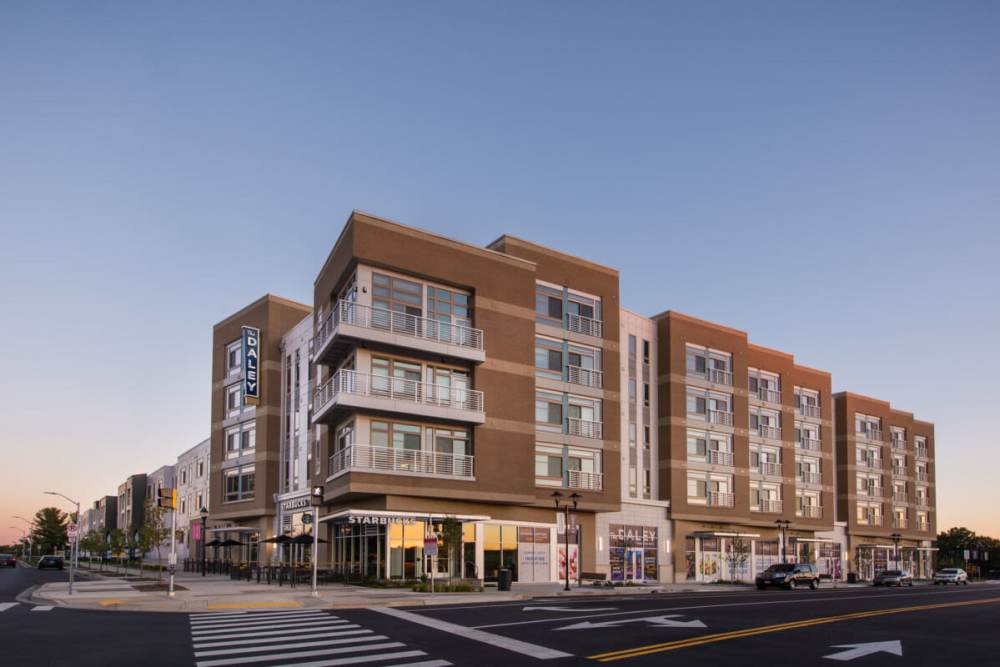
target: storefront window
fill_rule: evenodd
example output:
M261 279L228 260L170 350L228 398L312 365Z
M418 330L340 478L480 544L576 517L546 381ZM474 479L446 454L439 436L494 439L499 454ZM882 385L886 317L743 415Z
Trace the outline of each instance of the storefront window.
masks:
M484 529L484 580L495 581L501 568L508 568L512 570L513 580L518 582L517 531L517 526L495 524L485 524Z

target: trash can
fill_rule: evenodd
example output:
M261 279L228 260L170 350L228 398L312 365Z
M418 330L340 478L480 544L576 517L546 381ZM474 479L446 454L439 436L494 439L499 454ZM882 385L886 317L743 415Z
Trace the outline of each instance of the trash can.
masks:
M498 571L498 591L510 591L512 582L512 569L503 568Z
M857 574L853 572L849 572L847 576L847 583L849 584L853 584L857 583Z

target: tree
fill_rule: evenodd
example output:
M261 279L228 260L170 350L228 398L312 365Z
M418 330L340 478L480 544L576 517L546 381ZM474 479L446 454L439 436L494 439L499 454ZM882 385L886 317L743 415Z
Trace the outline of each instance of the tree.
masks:
M977 538L975 532L963 527L954 527L937 535L938 559L940 565L964 566L964 550L974 548Z
M733 582L738 581L736 571L738 570L742 573L744 567L749 559L751 551L751 543L739 535L737 535L730 540L730 548L727 557L730 563L731 577Z
M441 530L441 534L444 554L447 559L449 571L452 575L462 576L464 573L460 572L461 554L463 534L463 524L457 520L451 519L447 519L442 523Z
M128 547L128 537L125 531L115 528L110 531L109 534L108 544L113 554L120 554L125 552ZM127 564L125 570L125 574L127 574Z
M143 524L139 527L137 546L139 551L140 567L144 554L155 549L157 554L158 570L158 577L162 577L162 565L160 561L160 549L164 542L170 536L170 529L165 526L164 516L165 512L155 503L147 500L145 504Z
M79 549L87 553L90 561L91 569L93 565L93 559L95 552L101 552L104 547L104 539L98 532L91 530L80 539Z
M55 507L46 507L37 511L34 517L34 525L32 531L32 540L37 547L39 555L53 553L58 548L64 547L68 542L67 533L68 515Z

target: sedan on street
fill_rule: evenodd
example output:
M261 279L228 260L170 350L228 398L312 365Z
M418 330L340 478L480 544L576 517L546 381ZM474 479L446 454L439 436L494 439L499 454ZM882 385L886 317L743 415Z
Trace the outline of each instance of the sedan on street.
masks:
M904 585L913 586L913 580L912 576L909 572L902 570L885 570L876 576L873 582L874 586L895 586L900 587Z
M14 555L8 554L0 554L0 567L11 567L16 568L16 559Z
M964 569L960 568L944 568L936 572L933 579L935 585L953 583L957 585L961 584L968 585L968 575Z
M38 570L49 569L49 568L61 570L63 569L63 559L58 556L49 555L47 556L43 556L39 561L37 567Z

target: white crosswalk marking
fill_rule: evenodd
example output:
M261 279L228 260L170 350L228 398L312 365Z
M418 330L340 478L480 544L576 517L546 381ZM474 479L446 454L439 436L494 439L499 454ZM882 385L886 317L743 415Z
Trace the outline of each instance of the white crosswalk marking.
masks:
M195 667L222 667L247 664L256 667L335 667L340 665L371 664L380 667L449 667L451 662L432 659L423 651L410 649L403 643L321 610L300 609L287 611L204 613L190 614L189 619Z
M0 612L7 611L7 610L12 608L18 606L19 603L15 602L11 603L0 603Z
M52 610L55 606L47 605L40 605L32 607L31 612L47 612Z

